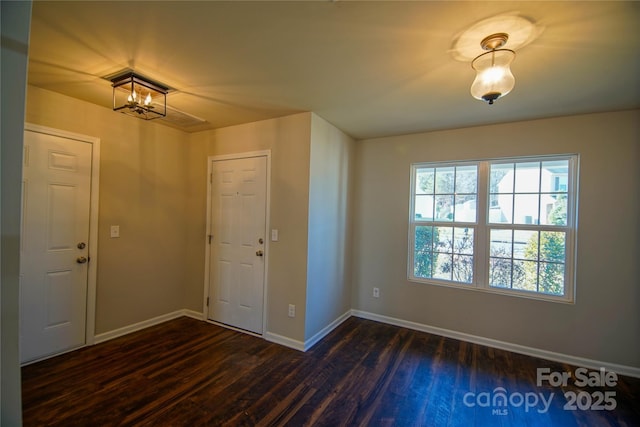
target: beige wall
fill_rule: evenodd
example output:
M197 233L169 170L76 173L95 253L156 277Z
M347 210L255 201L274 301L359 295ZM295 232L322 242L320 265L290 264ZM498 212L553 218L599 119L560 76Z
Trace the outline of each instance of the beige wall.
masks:
M640 111L632 111L576 116L359 141L357 152L354 233L354 281L352 306L356 309L446 329L575 356L636 367L640 367L640 290L639 282L640 196L638 189L640 178ZM408 224L410 166L413 162L474 159L558 153L580 153L579 227L578 232L576 302L572 305L408 282L407 278ZM380 287L380 299L371 297L373 287Z
M207 242L206 233L207 165L207 158L209 154L208 142L210 138L210 132L199 132L188 136L188 142L185 146L188 158L187 179L187 186L186 190L187 198L186 221L188 222L187 231L187 258L186 263L187 277L183 285L184 289L184 308L198 312L203 312L204 296L205 250Z
M204 237L206 221L206 156L222 155L264 150L271 150L270 228L279 229L279 242L268 242L267 317L266 331L298 341L304 341L307 266L306 262L309 195L309 171L311 112L199 133L191 136L190 144L193 144L191 188L196 189L191 205L193 210L200 213L201 219L197 220L199 231ZM196 258L203 260L199 266L193 265L194 273L201 276L200 285L189 289L187 299L193 306L188 307L196 309L200 297L200 312L202 306L205 245L198 243L192 247L194 253L200 251ZM288 304L296 304L296 318L288 318Z
M351 309L350 293L351 277L350 198L352 168L355 141L337 128L313 113L311 128L308 247L307 262L307 288L305 330L305 338L309 339Z
M27 122L101 138L97 292L96 313L96 334L110 331L184 308L184 283L187 279L187 244L190 223L184 220L188 217L188 134L164 126L132 118L95 105L30 86L27 95ZM110 239L109 225L120 225L120 238Z

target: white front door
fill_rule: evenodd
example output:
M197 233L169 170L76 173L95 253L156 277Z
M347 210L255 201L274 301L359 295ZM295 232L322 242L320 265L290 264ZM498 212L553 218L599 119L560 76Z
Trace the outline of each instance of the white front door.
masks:
M88 278L92 151L91 143L26 130L24 136L23 195L20 290L20 329L21 361L25 362L38 359L84 345L86 322Z
M213 160L211 166L211 184L209 225L211 232L210 242L208 298L209 303L208 318L215 321L260 334L263 332L264 281L265 271L266 189L267 158L262 156L217 161Z

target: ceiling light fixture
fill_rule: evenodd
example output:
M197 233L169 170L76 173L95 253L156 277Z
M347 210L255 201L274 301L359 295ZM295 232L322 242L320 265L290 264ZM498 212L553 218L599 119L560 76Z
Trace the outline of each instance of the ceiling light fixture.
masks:
M166 96L169 90L167 86L163 85L141 76L130 70L126 70L110 78L113 89L113 110L145 120L150 120L166 116Z
M508 33L495 33L484 38L480 44L483 49L487 51L476 57L472 62L472 68L477 72L476 77L471 86L470 92L474 98L485 101L492 105L494 101L508 94L513 88L515 84L515 79L510 69L510 65L516 55L513 50L501 48L506 44L508 37Z

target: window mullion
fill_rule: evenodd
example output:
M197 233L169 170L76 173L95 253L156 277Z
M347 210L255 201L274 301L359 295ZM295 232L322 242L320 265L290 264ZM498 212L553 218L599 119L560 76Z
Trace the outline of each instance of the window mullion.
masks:
M408 256L407 274L409 279L414 278L415 248L415 234L416 230L415 211L415 199L417 191L416 189L417 185L416 180L417 167L412 164L411 170L410 185L409 210L410 214L409 221L408 251L409 257Z
M415 277L414 273L415 253L415 239L416 225L415 220L410 220L409 228L408 245L408 251L409 259L407 269L407 274L410 279ZM411 212L413 213L413 209Z
M577 224L575 222L576 218L575 209L577 209L577 205L578 187L576 179L578 174L578 169L577 158L569 158L569 172L567 181L567 221L566 226L572 230L576 228Z
M577 220L576 211L578 207L578 184L577 179L579 170L579 156L569 158L569 170L567 182L567 218L565 226L566 239L565 242L565 296L569 296L572 301L575 295L575 288L576 250L576 236Z
M477 204L477 224L475 232L474 263L474 270L475 286L484 288L488 288L488 274L489 260L488 256L489 240L488 217L489 207L489 166L488 162L478 162Z

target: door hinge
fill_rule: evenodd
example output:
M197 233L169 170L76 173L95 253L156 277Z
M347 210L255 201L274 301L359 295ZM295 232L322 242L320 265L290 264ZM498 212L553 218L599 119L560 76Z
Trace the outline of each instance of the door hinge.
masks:
M210 234L208 236L208 243L211 244L213 236L214 235Z
M213 173L210 173L209 177L210 175L210 183L214 182L213 181Z
M209 297L207 297L206 304L208 308L209 305Z

